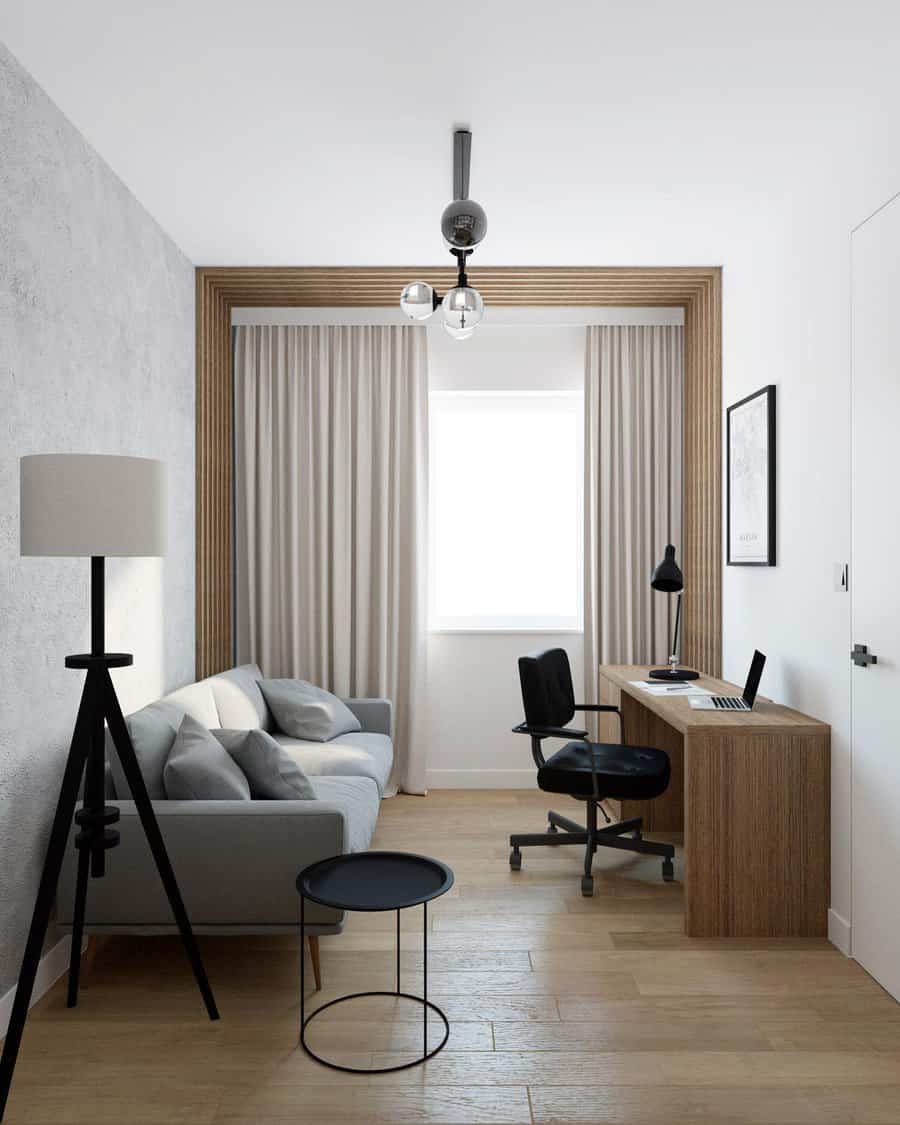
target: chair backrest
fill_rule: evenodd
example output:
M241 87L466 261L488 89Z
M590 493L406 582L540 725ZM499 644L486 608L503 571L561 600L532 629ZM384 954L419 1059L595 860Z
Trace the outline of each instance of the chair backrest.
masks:
M569 661L566 651L560 648L554 648L520 657L518 663L522 695L526 721L528 725L563 727L571 720L575 713L575 701Z

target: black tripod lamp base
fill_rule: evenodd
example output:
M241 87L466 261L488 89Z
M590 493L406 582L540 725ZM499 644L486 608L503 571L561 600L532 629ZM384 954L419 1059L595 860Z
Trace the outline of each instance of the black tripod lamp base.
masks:
M652 669L648 674L650 678L670 682L682 682L695 680L699 678L699 673L694 670L683 668Z

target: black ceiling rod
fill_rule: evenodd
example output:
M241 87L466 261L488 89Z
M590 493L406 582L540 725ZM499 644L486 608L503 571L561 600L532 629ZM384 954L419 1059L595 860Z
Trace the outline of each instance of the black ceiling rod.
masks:
M468 130L454 130L454 143L453 196L454 200L469 199L469 192L471 146L472 133Z
M463 250L455 248L450 251L457 258L457 266L458 272L457 287L468 287L468 280L465 267L466 263L466 259L472 250Z

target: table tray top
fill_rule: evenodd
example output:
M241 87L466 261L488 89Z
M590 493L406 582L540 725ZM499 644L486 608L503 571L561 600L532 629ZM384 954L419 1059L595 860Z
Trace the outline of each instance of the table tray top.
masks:
M450 868L433 858L407 853L383 851L372 851L335 856L308 866L297 876L297 891L306 898L325 906L349 911L383 911L406 908L427 902L446 893L454 884L454 875Z

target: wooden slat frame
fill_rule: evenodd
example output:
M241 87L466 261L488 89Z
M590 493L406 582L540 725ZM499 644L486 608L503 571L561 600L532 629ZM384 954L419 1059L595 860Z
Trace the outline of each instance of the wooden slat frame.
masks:
M721 674L721 587L722 583L721 490L721 271L719 267L487 267L474 270L473 279L489 305L500 307L533 306L679 306L685 309L684 539L682 560L685 582L682 660L714 676ZM401 289L412 278L423 276L444 290L456 282L453 267L201 267L197 269L196 532L196 674L199 679L225 669L232 664L232 508L233 462L231 311L234 307L390 307L396 305Z

